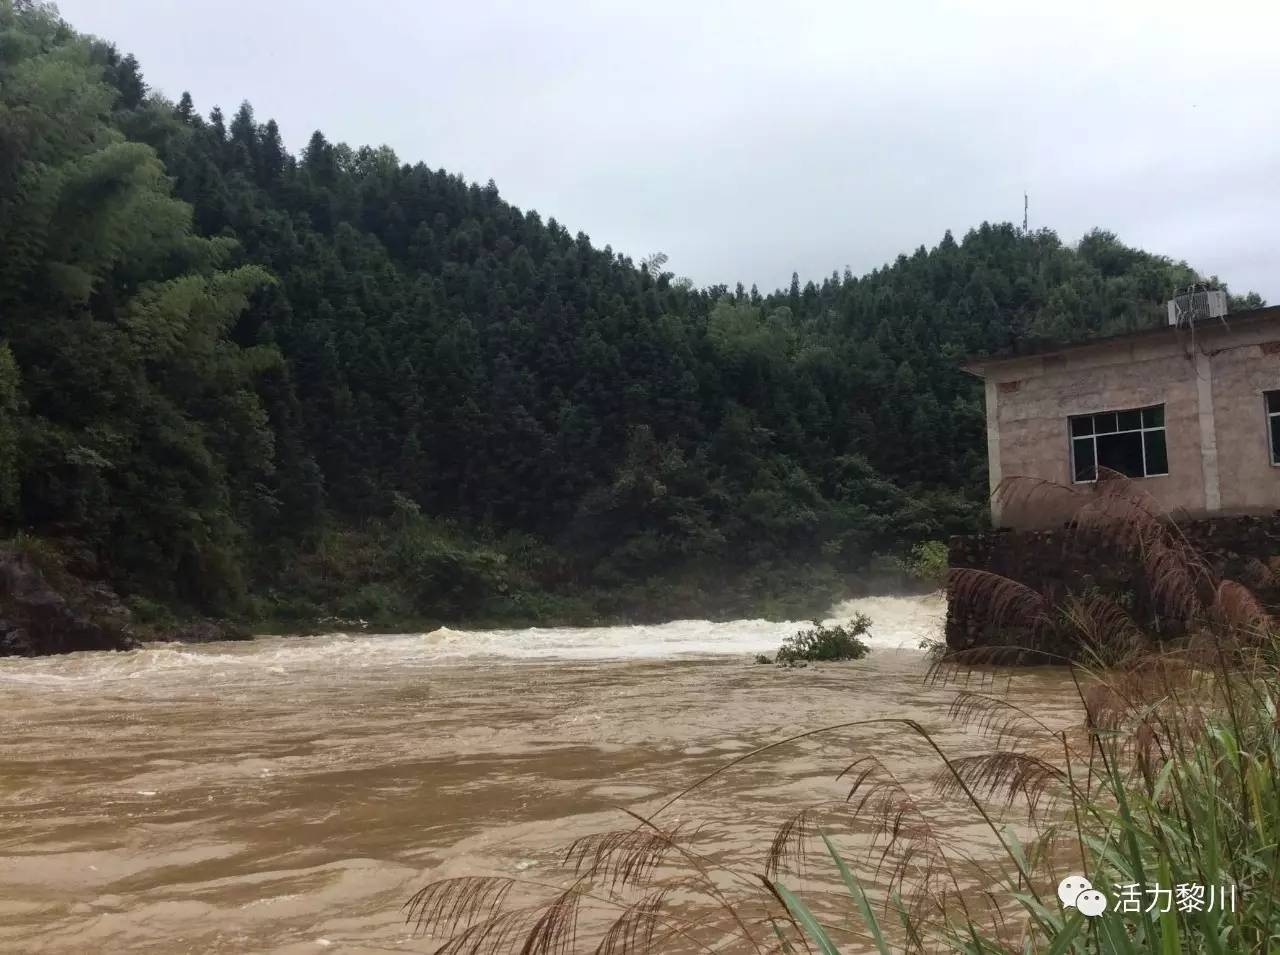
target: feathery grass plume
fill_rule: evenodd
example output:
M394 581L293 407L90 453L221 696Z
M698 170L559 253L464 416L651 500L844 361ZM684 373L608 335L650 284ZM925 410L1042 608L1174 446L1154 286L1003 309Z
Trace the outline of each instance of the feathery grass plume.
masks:
M1092 486L1092 491L1071 516L1071 524L1077 535L1077 542L1084 545L1098 543L1125 552L1139 552L1152 541L1164 536L1164 514L1148 494L1127 477L1115 471L1103 467L1098 469L1098 479Z
M948 577L948 599L962 604L996 627L1015 626L1037 629L1048 623L1049 605L1041 594L1026 585L999 574L975 569L957 568L950 571Z
M1066 782L1066 773L1061 769L1036 756L1011 750L997 750L984 754L954 759L950 769L940 770L935 774L935 791L944 797L953 798L963 795L963 785L984 799L999 798L1009 807L1019 800L1025 802L1029 818L1033 821L1038 817L1042 802L1055 786Z
M995 746L999 747L1016 741L1041 739L1052 732L1046 724L1023 707L997 696L966 690L960 690L948 708L948 719L977 730L980 735L992 739Z
M524 951L532 927L542 915L542 906L526 906L526 907L502 911L476 922L463 931L452 935L435 951L434 955L490 955L501 952Z
M593 881L607 880L613 885L646 887L666 857L677 848L678 829L669 832L656 828L634 828L592 834L576 839L565 852L564 865L577 874L588 872Z
M775 880L785 871L802 876L806 861L806 841L813 836L817 813L813 807L805 807L788 817L776 832L767 854L764 869L765 878Z
M629 905L622 914L608 927L594 951L594 955L625 955L629 953L655 951L653 947L658 930L664 921L662 916L669 897L676 889L676 885L666 885L641 897Z
M434 882L415 893L404 906L407 911L406 921L421 929L429 925L440 933L451 934L490 917L497 912L516 883L511 878L468 876Z
M1003 479L990 494L992 502L1006 518L1014 523L1020 523L1019 519L1024 513L1046 511L1057 513L1070 513L1079 508L1085 496L1073 487L1052 481L1024 476L1014 475Z
M1254 557L1250 557L1246 560L1241 577L1241 582L1250 588L1257 590L1274 588L1280 584L1280 578L1273 567Z
M1149 651L1152 646L1151 641L1126 609L1109 597L1095 594L1084 597L1069 595L1062 601L1059 610L1066 630L1072 634L1085 658L1103 666L1118 666Z
M571 955L576 944L579 906L583 897L583 889L576 884L566 889L543 908L529 930L521 950L522 955Z
M1148 542L1143 553L1142 568L1155 608L1164 617L1190 625L1202 618L1216 588L1216 582L1207 568L1197 561L1188 560L1183 548L1176 541L1165 538L1157 538Z
M1254 594L1241 584L1230 580L1223 580L1218 584L1211 610L1216 621L1236 633L1255 633L1269 626L1271 622L1270 614Z

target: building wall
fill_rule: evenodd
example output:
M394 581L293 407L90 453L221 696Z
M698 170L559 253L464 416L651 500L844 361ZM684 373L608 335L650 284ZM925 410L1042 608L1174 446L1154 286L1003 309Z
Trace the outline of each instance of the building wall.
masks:
M1271 465L1263 391L1280 389L1280 350L1273 342L1225 348L1211 357L1213 399L1220 464L1221 506L1225 513L1256 513L1280 509L1280 467Z
M1166 335L999 362L985 369L992 488L1016 475L1034 480L1018 483L1019 491L992 505L994 525L1022 529L1051 526L1067 520L1096 486L1071 483L1068 419L1072 415L1164 404L1169 475L1135 479L1161 510L1195 516L1269 511L1280 508L1280 469L1271 466L1262 391L1280 387L1280 327L1237 330L1206 329L1194 339L1172 329ZM1071 487L1070 492L1035 482Z

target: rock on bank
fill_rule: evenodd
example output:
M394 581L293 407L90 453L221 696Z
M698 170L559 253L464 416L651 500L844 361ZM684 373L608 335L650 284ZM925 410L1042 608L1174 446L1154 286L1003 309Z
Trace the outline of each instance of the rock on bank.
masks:
M0 656L29 656L72 652L82 650L121 650L135 647L137 642L129 625L130 614L113 591L104 584L80 581L71 596L65 592L68 588L56 588L29 555L20 552L0 550Z

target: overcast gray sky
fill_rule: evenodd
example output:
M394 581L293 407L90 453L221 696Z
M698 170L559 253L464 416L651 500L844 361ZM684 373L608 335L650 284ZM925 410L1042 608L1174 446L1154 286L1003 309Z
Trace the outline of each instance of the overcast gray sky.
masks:
M1094 225L1114 230L1126 242L1178 258L1273 302L1280 300L1280 61L1276 38L1280 6L1273 3L1085 2L869 2L697 2L329 0L61 0L66 19L138 56L149 84L173 98L189 89L200 111L252 101L259 122L274 116L295 152L318 127L333 141L391 145L402 159L496 181L505 199L638 258L659 249L670 256L669 268L701 284L755 282L764 290L850 266L857 274L986 220L1021 221L1023 190L1029 191L1031 227L1049 226L1070 242Z

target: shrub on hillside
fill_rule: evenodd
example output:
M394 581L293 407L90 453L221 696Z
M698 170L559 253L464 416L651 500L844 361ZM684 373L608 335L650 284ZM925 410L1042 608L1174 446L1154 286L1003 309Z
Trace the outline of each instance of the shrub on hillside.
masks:
M945 585L949 567L949 557L947 543L939 540L929 540L915 545L907 556L901 560L902 569L913 579L940 589Z

